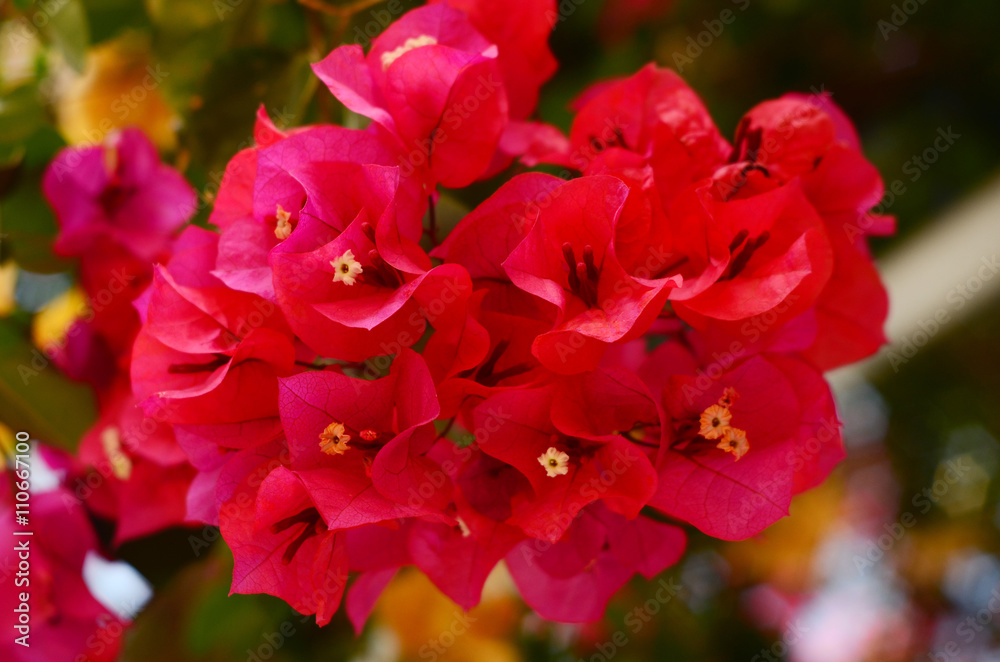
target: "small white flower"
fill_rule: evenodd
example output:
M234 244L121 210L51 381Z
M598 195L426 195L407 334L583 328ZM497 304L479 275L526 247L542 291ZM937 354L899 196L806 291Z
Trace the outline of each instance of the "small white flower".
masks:
M348 250L330 262L335 271L334 282L342 282L346 285L351 286L355 284L357 276L363 273L363 267L354 257L352 250Z
M543 454L538 457L538 461L545 469L549 477L554 477L567 474L569 471L569 464L570 456L554 447L549 447Z

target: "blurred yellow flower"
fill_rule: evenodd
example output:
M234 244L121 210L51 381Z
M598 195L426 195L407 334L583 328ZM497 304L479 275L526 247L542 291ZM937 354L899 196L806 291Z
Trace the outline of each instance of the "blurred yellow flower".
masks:
M15 437L13 430L2 423L0 423L0 451L2 451L5 462L9 459L12 459L14 455Z
M34 344L42 350L62 343L74 321L85 313L88 305L85 295L78 287L73 287L54 299L33 317L31 331Z
M520 662L522 658L517 649L508 640L520 621L524 608L502 563L490 576L485 587L481 604L467 613L440 592L422 572L402 571L380 597L373 620L397 640L401 660L436 659L442 662Z
M837 521L842 509L843 486L839 475L835 474L821 485L796 497L791 506L791 516L780 520L754 539L727 544L723 549L724 556L731 564L737 581L750 583L768 582L785 591L794 592L805 590L812 584L814 553L818 545ZM810 513L806 518L801 513Z
M127 34L112 41L99 45L88 52L85 73L80 77L67 72L68 79L57 93L56 109L60 129L67 141L73 144L99 144L110 131L127 126L136 126L142 129L160 149L169 150L176 146L176 135L181 119L167 103L161 86L171 73L160 64L151 61L147 40L134 34Z
M5 317L12 313L16 306L15 294L15 290L17 278L17 268L13 260L0 265L0 317Z

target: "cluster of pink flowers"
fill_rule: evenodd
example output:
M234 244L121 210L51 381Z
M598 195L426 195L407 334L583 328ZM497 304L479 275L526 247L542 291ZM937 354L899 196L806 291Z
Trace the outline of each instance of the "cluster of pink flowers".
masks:
M193 194L134 131L109 146L65 151L53 165L45 188L62 225L60 250L80 256L84 287L106 287L111 268L131 269L130 292L85 322L64 362L72 366L129 366L88 372L101 394L101 419L83 443L82 461L111 469L89 504L118 523L118 541L182 522L217 524L236 561L232 592L273 594L325 625L342 603L359 629L397 568L413 564L464 609L477 605L486 576L503 559L527 602L548 620L583 621L599 618L612 594L637 572L650 578L681 558L685 524L727 541L752 536L786 514L792 496L819 483L843 456L839 424L823 371L866 357L880 346L887 299L865 243L869 234L891 232L893 221L867 213L882 196L882 179L862 154L852 125L827 97L791 95L757 105L740 120L732 144L721 135L695 93L673 72L649 65L631 77L597 84L578 97L570 135L531 120L540 87L557 69L547 46L555 1L446 0L410 11L364 49L342 45L313 69L345 107L372 120L366 131L321 125L283 132L259 113L254 145L233 157L215 199L210 230L189 225ZM441 187L461 188L513 169L519 170L443 237L434 215ZM524 172L538 163L561 175Z

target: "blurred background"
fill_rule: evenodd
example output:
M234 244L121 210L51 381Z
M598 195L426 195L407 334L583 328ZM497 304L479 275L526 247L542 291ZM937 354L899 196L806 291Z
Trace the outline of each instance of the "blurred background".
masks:
M1000 312L995 260L1000 252L1000 3L972 0L562 0L552 43L561 68L543 91L539 114L546 121L568 129L570 100L596 79L631 74L651 59L678 70L703 98L724 134L731 136L739 117L754 104L789 91L827 91L856 123L866 152L892 190L879 209L898 218L898 234L874 243L891 295L890 346L865 364L833 374L849 456L824 485L796 499L788 517L754 540L726 544L692 532L686 558L654 582L635 581L616 595L603 621L585 626L549 624L530 614L501 570L493 574L481 606L466 616L417 573L401 574L381 599L365 632L356 638L342 612L322 631L271 596L227 596L232 557L215 535L208 549L193 549L189 530L174 530L123 545L117 552L151 581L157 592L126 638L124 660L358 660L552 661L722 660L834 662L927 660L1000 661ZM95 415L85 388L46 370L43 388L13 397L16 359L57 339L69 322L73 269L50 252L56 225L38 187L45 164L63 145L96 143L117 126L139 125L203 195L198 221L203 223L229 157L250 142L254 113L261 103L280 126L330 121L359 126L311 75L309 65L341 42L367 43L383 27L380 18L416 5L407 1L370 2L348 22L291 0L0 0L0 423L31 426L45 439L70 450ZM487 196L495 183L486 182L449 199L454 218Z

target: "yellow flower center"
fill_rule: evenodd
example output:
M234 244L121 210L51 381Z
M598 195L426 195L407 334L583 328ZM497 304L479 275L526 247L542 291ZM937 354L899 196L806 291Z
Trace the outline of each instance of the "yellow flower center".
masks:
M699 435L709 440L720 440L716 448L733 455L736 462L748 452L750 447L746 431L730 425L733 417L730 407L740 396L733 387L727 387L717 403L709 406L700 415L700 426Z
M363 273L363 267L355 258L351 249L349 249L329 263L334 269L334 282L342 282L346 285L351 286L355 284L357 277Z
M569 471L569 464L570 456L554 447L549 447L544 453L537 458L539 463L544 467L549 478L567 474Z
M346 428L342 422L334 421L327 426L319 436L319 443L321 452L328 455L343 455L349 448L348 443L351 439L350 435L346 434Z

